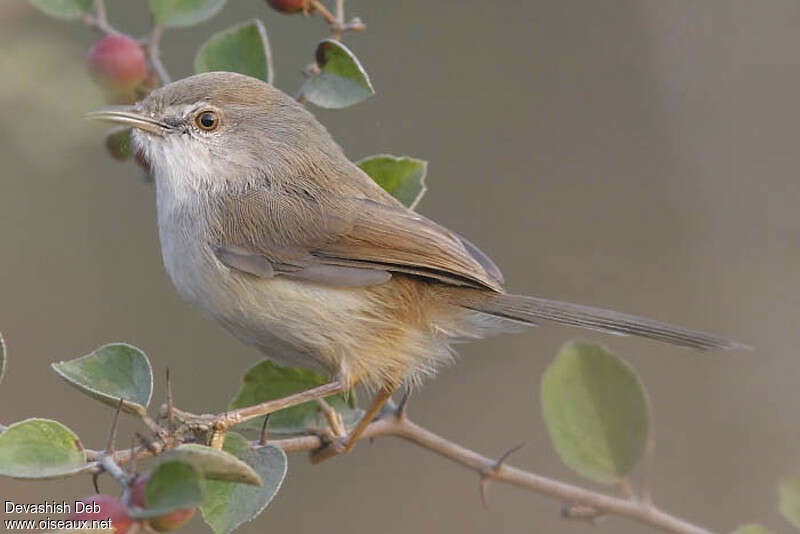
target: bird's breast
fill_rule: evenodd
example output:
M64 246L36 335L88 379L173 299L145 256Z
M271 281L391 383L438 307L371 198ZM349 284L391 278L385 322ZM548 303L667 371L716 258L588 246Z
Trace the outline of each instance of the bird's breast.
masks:
M208 316L214 318L239 339L258 348L269 357L289 364L337 371L342 356L353 342L352 329L364 323L364 317L374 315L374 304L363 291L313 284L281 277L266 279L229 269L218 260L212 250L214 229L209 226L216 218L207 210L210 203L189 201L162 189L158 193L158 223L164 267L180 296Z

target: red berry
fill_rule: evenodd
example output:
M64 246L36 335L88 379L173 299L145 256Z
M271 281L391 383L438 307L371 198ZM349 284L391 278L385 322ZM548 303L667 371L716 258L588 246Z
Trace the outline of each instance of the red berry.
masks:
M195 509L180 509L165 515L148 519L147 522L152 529L158 532L167 532L179 529L183 526L194 516ZM131 505L146 509L145 502L145 488L150 474L145 474L135 478L131 487L130 500Z
M149 524L152 529L158 532L168 532L176 530L182 527L193 517L195 510L193 509L181 509L166 515L150 519Z
M91 520L95 520L102 521L110 519L114 534L123 534L127 533L132 524L132 520L128 515L126 508L118 499L107 495L102 495L96 494L84 498L76 502L74 511L69 516L69 520L89 520L91 526Z
M148 69L144 51L139 43L125 35L107 35L97 42L90 48L87 59L89 72L92 77L102 86L118 92L131 92L146 80L148 73Z
M267 0L267 3L274 9L280 12L289 14L304 11L308 11L310 0Z

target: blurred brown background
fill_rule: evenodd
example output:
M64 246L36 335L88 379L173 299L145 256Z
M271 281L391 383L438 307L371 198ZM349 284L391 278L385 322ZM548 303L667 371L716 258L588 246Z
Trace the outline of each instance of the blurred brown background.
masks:
M429 191L419 210L470 238L498 260L513 291L616 308L731 336L758 347L753 353L697 354L650 342L549 327L461 347L461 360L413 397L409 413L424 425L491 456L525 440L512 462L538 472L586 485L557 460L541 420L537 389L541 374L563 341L575 337L601 341L626 358L638 369L652 396L656 432L655 499L666 509L716 530L727 531L744 522L761 521L780 533L790 527L776 512L778 478L800 471L798 318L800 299L799 186L800 4L795 1L566 1L458 2L350 0L347 13L367 21L369 32L346 39L369 71L379 94L349 111L316 111L353 159L380 152L412 155L430 160ZM176 403L193 411L220 410L230 400L244 371L260 357L179 301L162 268L155 224L153 191L134 164L118 164L102 150L103 128L80 118L102 102L85 71L85 52L97 36L80 24L51 20L19 0L4 0L0 6L0 243L2 249L0 326L8 342L10 362L0 393L0 421L7 423L36 415L60 419L80 434L87 446L102 447L112 412L63 385L47 365L81 355L108 341L126 340L148 351L158 372L155 404L163 401L163 368L174 369ZM481 509L476 475L404 442L383 438L346 456L312 468L303 455L292 456L284 488L264 515L242 532L586 532L590 527L560 520L558 502L513 488L492 486L489 512ZM195 49L212 32L253 16L267 25L276 60L276 85L293 94L316 42L328 32L322 20L278 15L259 0L235 0L208 24L167 33L162 51L174 78L189 74ZM92 493L89 479L31 483L0 480L0 498L23 502L78 497ZM109 1L111 22L138 35L149 28L144 2ZM641 532L649 529L614 517L593 532Z

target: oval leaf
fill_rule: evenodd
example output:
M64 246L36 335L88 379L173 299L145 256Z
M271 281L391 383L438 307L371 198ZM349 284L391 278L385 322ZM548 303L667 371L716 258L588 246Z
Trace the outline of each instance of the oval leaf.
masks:
M327 382L325 378L314 371L283 366L265 360L250 368L243 378L240 390L230 405L231 409L241 408L280 398L321 385ZM317 403L311 401L293 407L281 410L271 414L269 422L269 431L279 433L294 433L323 430L329 428L327 420L321 412ZM344 424L348 426L354 424L359 420L361 412L354 408L351 395L349 402L343 394L326 397L327 402L341 414ZM260 429L263 423L263 419L254 419L241 424L240 428Z
M65 20L74 20L91 11L93 0L30 0L31 4L41 11L48 15Z
M760 525L756 524L749 524L738 527L732 534L772 534L771 531Z
M36 479L59 478L73 475L87 468L87 455L77 436L70 429L55 421L44 419L28 419L9 426L0 436L0 475L24 479Z
M150 0L150 9L155 21L167 27L184 27L194 25L204 21L212 17L221 10L227 0Z
M205 43L201 46L195 58L194 65L196 73L219 71L237 72L272 83L273 71L270 46L265 28L260 20L253 20L227 29L215 34Z
M649 426L649 408L643 387L632 368L625 362L594 344L569 341L560 351L543 376L541 393L542 409L546 425L556 450L564 463L583 476L598 482L609 484L614 483L631 471L644 452Z
M251 448L247 440L239 434L229 432L224 441L223 449L250 465L260 476L263 484L260 488L227 482L207 481L205 486L206 498L201 510L204 519L216 534L230 533L244 523L256 518L270 502L281 486L287 470L287 459L283 450L273 446Z
M425 179L427 171L427 161L403 156L399 157L391 155L375 155L363 159L357 162L357 165L385 190L407 207L414 209L426 190Z
M779 487L779 509L781 514L795 527L800 529L800 477L782 480Z
M218 450L198 444L183 444L161 456L165 458L176 459L189 462L196 468L205 479L217 480L241 483L258 486L262 484L258 474L247 464L228 452Z
M166 460L161 462L152 470L145 486L144 495L145 509L137 508L131 510L131 517L135 519L142 519L160 516L177 510L194 508L202 504L204 496L201 476L199 472L191 463L179 460Z
M0 331L0 381L1 383L5 373L6 361L6 347L4 339L2 334Z
M375 92L366 72L354 54L340 42L331 39L327 39L320 42L316 51L316 60L319 72L309 77L303 84L301 88L302 95L310 102L320 107L327 108L342 108L350 106L362 101L370 96Z
M113 158L120 161L125 161L131 158L132 153L131 146L131 128L121 127L123 128L115 128L109 131L105 139L105 144L108 151Z
M129 413L144 415L151 397L153 379L151 366L147 357L139 348L123 343L113 343L101 347L87 355L70 361L53 363L52 367L64 380L84 393L106 404L116 407L121 397L123 401L122 409Z

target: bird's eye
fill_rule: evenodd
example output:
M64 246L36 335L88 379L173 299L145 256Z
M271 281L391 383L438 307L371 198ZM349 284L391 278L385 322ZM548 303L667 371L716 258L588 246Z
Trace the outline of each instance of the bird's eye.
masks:
M219 124L219 120L217 114L212 111L204 111L197 115L195 121L198 127L206 131L212 131L216 129Z

